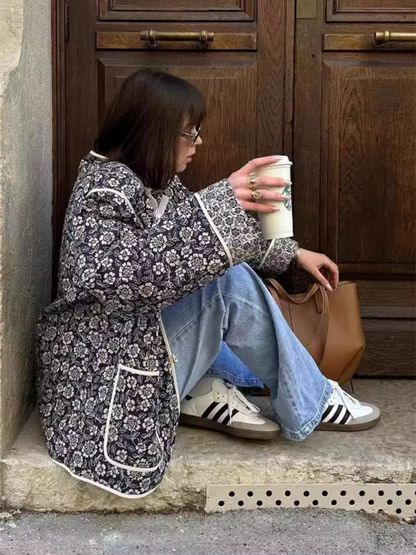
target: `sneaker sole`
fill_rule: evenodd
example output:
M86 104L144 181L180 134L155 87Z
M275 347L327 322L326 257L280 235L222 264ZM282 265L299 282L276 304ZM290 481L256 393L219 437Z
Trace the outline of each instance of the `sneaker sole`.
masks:
M193 415L180 414L180 424L188 426L213 430L237 437L248 439L263 440L270 440L278 438L280 435L280 430L267 431L263 430L252 430L245 428L238 428L222 424L205 418L192 416Z
M380 420L381 416L379 415L378 417L370 421L362 423L352 424L345 424L325 423L321 423L314 429L317 431L325 431L348 432L356 432L368 430L376 426Z

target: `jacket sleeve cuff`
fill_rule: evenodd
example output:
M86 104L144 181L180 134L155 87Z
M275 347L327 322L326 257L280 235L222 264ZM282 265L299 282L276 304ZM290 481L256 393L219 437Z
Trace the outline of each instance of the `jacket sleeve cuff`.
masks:
M263 273L271 277L285 272L288 268L295 256L296 252L299 247L298 243L294 240L289 238L284 238L282 239L275 239L270 242L266 251L258 267Z
M221 243L228 257L230 267L251 259L257 259L261 256L263 240L257 226L252 224L256 221L245 213L228 180L224 180L194 195L195 196L211 226Z

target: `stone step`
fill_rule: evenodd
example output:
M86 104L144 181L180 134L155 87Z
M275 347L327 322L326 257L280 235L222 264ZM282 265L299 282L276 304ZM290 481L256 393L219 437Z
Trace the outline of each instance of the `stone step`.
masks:
M291 442L282 438L272 442L260 442L235 439L215 432L180 427L171 466L161 486L151 495L139 500L124 499L75 479L62 468L54 464L47 455L38 417L35 411L24 427L11 450L2 461L3 481L3 494L9 508L43 511L73 512L84 511L171 511L181 509L204 509L206 485L258 484L345 483L410 483L416 481L416 382L408 380L356 380L355 387L358 398L377 404L382 410L382 421L374 430L357 433L339 433L315 432L303 442ZM271 410L267 400L256 398L265 415Z

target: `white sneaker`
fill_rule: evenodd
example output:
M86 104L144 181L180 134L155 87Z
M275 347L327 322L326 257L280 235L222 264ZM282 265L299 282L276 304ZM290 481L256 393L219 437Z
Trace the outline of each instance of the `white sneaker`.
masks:
M379 421L381 417L380 410L376 406L366 403L362 403L344 391L337 382L329 380L333 387L333 391L327 405L322 417L321 422L315 429L319 431L360 431L367 430L374 427Z
M208 378L203 378L181 403L181 424L217 430L231 435L245 438L266 440L278 437L280 429L276 423L260 415L260 409L248 401L242 393L235 387L227 384L220 378ZM198 393L204 390L204 394Z

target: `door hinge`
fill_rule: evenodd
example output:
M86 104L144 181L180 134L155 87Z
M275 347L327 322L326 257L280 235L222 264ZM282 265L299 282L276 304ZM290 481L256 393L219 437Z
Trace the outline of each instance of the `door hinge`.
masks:
M68 4L65 4L64 11L64 26L65 40L69 42L70 32L70 9Z
M317 0L297 0L296 5L296 19L316 19L318 10L317 7Z

